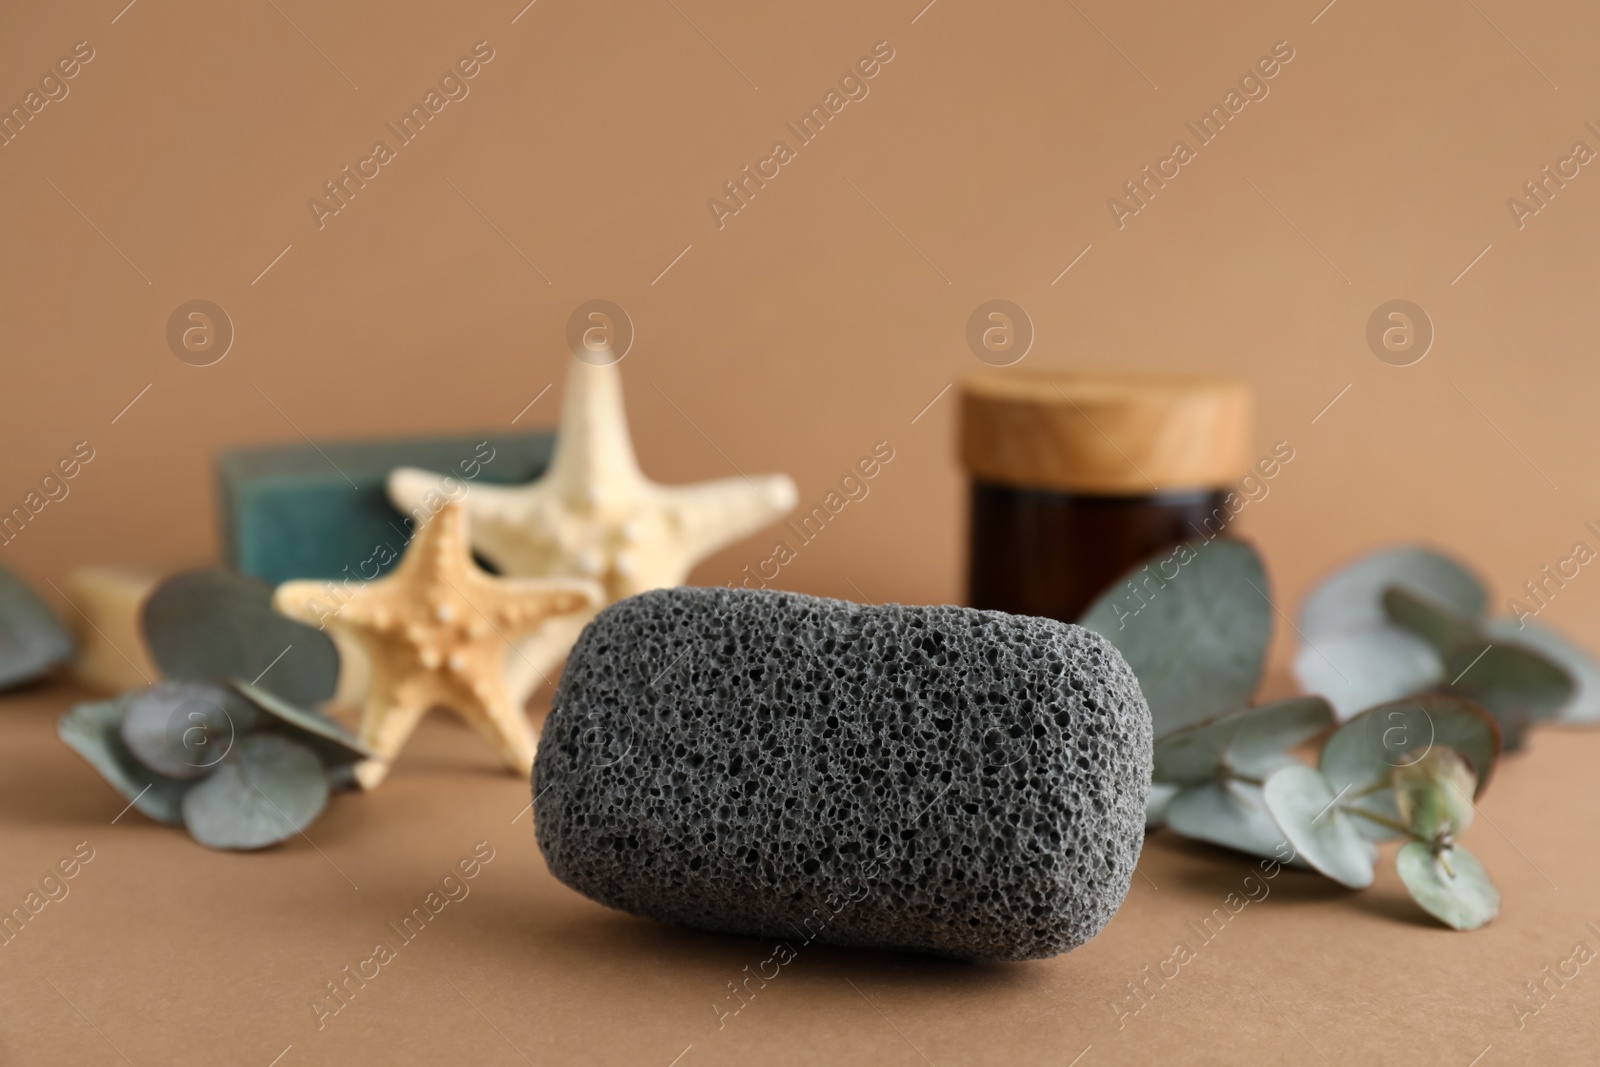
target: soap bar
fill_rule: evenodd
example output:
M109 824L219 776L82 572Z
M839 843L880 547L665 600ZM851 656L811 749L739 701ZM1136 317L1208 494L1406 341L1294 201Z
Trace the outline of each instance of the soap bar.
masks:
M454 475L464 491L477 481L501 484L531 481L544 471L553 449L554 435L542 431L534 434L287 445L233 450L219 454L216 465L220 535L224 558L233 568L275 584L296 578L371 580L394 566L416 527L387 501L385 482L391 470L407 465Z
M75 679L92 688L112 692L143 688L160 679L160 673L148 654L140 629L139 616L144 599L160 580L185 568L174 566L87 566L74 569L66 576L66 592L74 609L68 617L78 646L70 667Z
M585 629L569 658L542 735L532 782L538 843L555 877L605 905L661 921L786 940L897 948L971 959L1026 959L1055 955L1086 942L1105 925L1126 895L1142 845L1153 741L1149 712L1132 672L1108 641L1080 627L1051 620L954 607L869 606L763 590L676 588L645 593L605 608Z
M72 652L71 637L54 613L36 593L5 567L0 566L0 690L37 678L68 659Z

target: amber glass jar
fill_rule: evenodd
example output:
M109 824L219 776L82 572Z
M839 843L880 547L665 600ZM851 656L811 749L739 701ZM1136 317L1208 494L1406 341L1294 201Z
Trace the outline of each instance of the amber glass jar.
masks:
M1245 384L1217 379L1159 376L1032 374L1010 371L966 381L962 393L960 453L971 480L968 585L969 603L975 607L1075 621L1100 593L1142 560L1179 542L1222 534L1230 512L1222 504L1228 488L1245 471L1251 428L1251 395Z

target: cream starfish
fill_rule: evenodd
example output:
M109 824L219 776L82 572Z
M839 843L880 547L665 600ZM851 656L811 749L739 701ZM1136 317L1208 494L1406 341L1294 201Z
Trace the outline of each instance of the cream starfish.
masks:
M473 547L506 575L593 578L604 588L605 604L649 590L683 583L695 563L787 514L798 498L794 480L783 474L744 476L684 486L661 486L645 478L637 463L624 413L618 364L598 365L573 357L567 372L560 429L550 467L539 480L519 486L472 485L464 500L473 517ZM525 696L565 654L592 613L552 621L535 649L523 642L524 656L508 660L513 692ZM446 486L440 475L412 468L393 470L388 481L389 498L401 511L426 514L425 501L460 485Z
M451 502L418 531L395 570L330 607L327 582L291 581L276 588L273 602L280 612L308 623L324 625L358 642L371 662L371 676L359 738L381 758L359 765L355 774L365 789L376 786L429 708L448 707L489 740L509 766L523 774L531 772L537 737L507 679L506 660L516 647L511 642L542 628L548 619L593 609L602 592L593 581L565 579L495 578L473 564L468 547L468 517L462 505Z

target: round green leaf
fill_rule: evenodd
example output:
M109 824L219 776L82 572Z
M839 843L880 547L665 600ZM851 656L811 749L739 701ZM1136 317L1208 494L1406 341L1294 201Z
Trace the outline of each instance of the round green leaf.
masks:
M1263 800L1275 824L1301 857L1322 874L1350 888L1364 888L1373 882L1373 847L1351 825L1352 818L1340 809L1338 797L1326 778L1314 768L1297 764L1277 770L1267 780L1263 789Z
M1475 704L1452 696L1424 695L1377 706L1347 721L1330 737L1319 758L1319 768L1336 792L1346 791L1347 796L1390 787L1393 769L1418 761L1435 745L1451 748L1466 758L1473 770L1479 795L1488 786L1500 749L1500 735L1494 720Z
M256 849L280 842L303 830L322 811L329 793L320 760L309 749L287 738L271 734L256 734L242 740L211 776L192 787L184 797L182 805L183 820L191 835L204 846L219 849Z
M1334 724L1335 718L1330 704L1319 696L1301 696L1283 699L1248 709L1240 718L1240 725L1226 751L1226 763L1235 772L1263 778L1292 760L1287 751L1306 742Z
M1300 629L1304 638L1315 643L1337 632L1372 629L1388 621L1380 599L1387 588L1395 586L1426 596L1470 620L1483 617L1488 596L1482 584L1472 572L1456 560L1425 547L1413 545L1393 548L1364 555L1325 578L1309 595L1301 611Z
M1426 911L1456 930L1471 930L1485 925L1499 913L1500 897L1485 869L1474 856L1459 846L1443 850L1437 854L1424 842L1412 841L1403 846L1397 855L1397 869L1401 879L1413 897Z
M1488 635L1504 643L1526 647L1563 668L1574 683L1573 695L1552 714L1552 721L1566 725L1592 725L1600 722L1600 666L1588 651L1554 630L1541 626L1512 619L1501 619L1488 624Z
M1326 697L1340 719L1347 719L1365 709L1430 689L1442 681L1444 668L1438 654L1424 640L1409 631L1389 623L1368 629L1354 630L1319 637L1299 648L1293 662L1293 672L1302 689Z
M1258 554L1248 543L1226 539L1190 542L1159 554L1124 577L1091 606L1080 623L1107 638L1120 651L1137 678L1151 712L1156 737L1246 704L1260 682L1273 619L1268 582Z
M246 679L298 705L311 706L330 699L336 688L339 664L337 650L327 634L278 614L271 606L272 587L255 579L224 571L195 571L174 576L155 588L146 600L141 613L141 624L151 656L166 677L187 680L221 682L235 678Z
M1202 724L1174 731L1157 739L1154 744L1152 768L1152 782L1178 786L1199 785L1216 780L1220 776L1226 747L1237 727L1239 711Z
M226 756L234 743L253 727L257 716L252 706L231 691L210 683L168 680L124 695L120 735L128 750L150 769L173 778L188 779L203 776Z
M1474 810L1472 799L1476 783L1472 768L1462 756L1447 747L1435 746L1417 761L1395 769L1393 773L1394 791L1398 815L1414 836L1430 842L1441 837L1456 838L1470 826Z
M1225 714L1203 724L1175 731L1159 739L1154 746L1153 780L1176 785L1199 785L1213 780L1227 772L1260 779L1292 759L1286 752L1316 735L1333 723L1332 709L1320 697L1295 697Z
M1551 718L1571 699L1575 691L1575 682L1560 666L1528 648L1514 644L1485 642L1482 646L1462 645L1446 659L1446 673L1451 691L1481 705L1499 723L1505 751L1513 751L1520 747L1523 732L1530 723Z
M266 715L263 727L287 734L314 751L330 766L376 758L375 754L366 748L339 724L326 716L297 707L268 690L235 679L233 689Z
M1280 858L1285 840L1265 808L1260 788L1236 781L1184 788L1172 799L1167 808L1167 826L1180 835L1268 858Z
M1382 604L1386 614L1393 623L1419 636L1442 656L1447 656L1459 645L1477 640L1479 632L1478 620L1461 615L1424 594L1419 594L1400 586L1391 586L1383 592Z
M36 593L6 568L0 566L0 690L39 677L71 657L73 649L72 640L53 611Z
M123 709L121 700L77 704L58 722L58 734L63 741L89 763L124 799L153 820L170 825L182 823L181 802L189 783L154 773L140 763L127 749L120 737Z

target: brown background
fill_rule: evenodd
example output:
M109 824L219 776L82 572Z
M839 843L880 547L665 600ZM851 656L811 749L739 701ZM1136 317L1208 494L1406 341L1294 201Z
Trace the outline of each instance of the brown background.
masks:
M1592 316L1600 195L1588 167L1519 231L1505 202L1600 120L1600 15L1583 5L1476 2L983 5L960 3L749 5L688 0L578 5L570 0L332 8L296 0L220 5L112 2L0 9L0 102L9 108L80 39L97 55L0 157L0 301L5 329L0 509L19 503L49 466L87 438L97 457L0 557L41 586L80 562L156 562L214 554L210 456L227 443L503 429L562 370L566 316L595 296L627 308L639 338L622 366L645 471L666 482L786 469L809 506L879 439L898 457L776 584L808 592L915 602L959 600L963 481L953 461L952 396L920 413L947 384L980 367L962 336L973 307L997 296L1024 306L1038 331L1023 368L1194 370L1241 375L1259 391L1259 450L1286 439L1297 456L1241 521L1265 551L1286 607L1321 569L1373 541L1427 537L1478 562L1502 598L1568 551L1595 507ZM1 1053L32 1063L106 1051L37 977L66 976L82 1008L137 1061L267 1060L286 1042L326 1063L367 1046L422 1051L420 1013L440 1004L432 1045L474 1058L512 1054L420 964L369 1001L392 998L319 1049L304 1035L300 990L361 949L382 902L343 922L326 863L304 846L269 857L215 857L129 816L96 836L106 849L33 945ZM598 1056L665 1063L690 1041L698 1058L915 1058L853 992L797 981L787 1019L738 1019L743 1035L708 1053L694 1019L755 946L644 927L604 915L547 880L526 831L492 826L523 792L514 781L428 772L427 754L375 798L341 803L316 831L369 857L364 878L398 908L480 836L510 842L446 972L540 1062ZM1562 889L1556 892L1485 828L1483 850L1507 894L1509 918L1465 939L1410 924L1402 905L1353 907L1313 887L1278 914L1300 915L1225 951L1336 1062L1372 1061L1383 1033L1463 1064L1508 1027L1502 1001L1578 938L1598 874L1571 852L1570 790L1600 752L1550 734L1490 795L1504 830ZM1165 930L1130 940L1128 910L1103 938L1064 961L982 974L826 951L818 968L851 977L937 1062L1001 1058L995 1041L1042 1063L1112 1055L1104 998L1164 952ZM63 696L18 701L7 736L5 901L118 807L48 736ZM1217 960L1214 979L1189 981L1139 1039L1221 1060L1301 1041ZM881 39L897 54L819 138L719 232L705 204ZM481 39L496 57L399 157L319 232L305 204ZM1283 39L1296 57L1211 145L1119 232L1105 203ZM1422 304L1438 330L1432 352L1410 368L1380 363L1363 340L1368 314L1397 296ZM222 304L238 330L229 356L206 369L180 363L163 337L172 309L195 297ZM1166 925L1208 910L1244 864L1164 844L1156 862L1200 873ZM1600 582L1578 578L1543 616L1587 637L1600 619ZM1593 996L1537 1020L1543 1039L1593 1043ZM694 580L721 583L769 552L759 537L706 562ZM555 389L518 426L553 420Z

